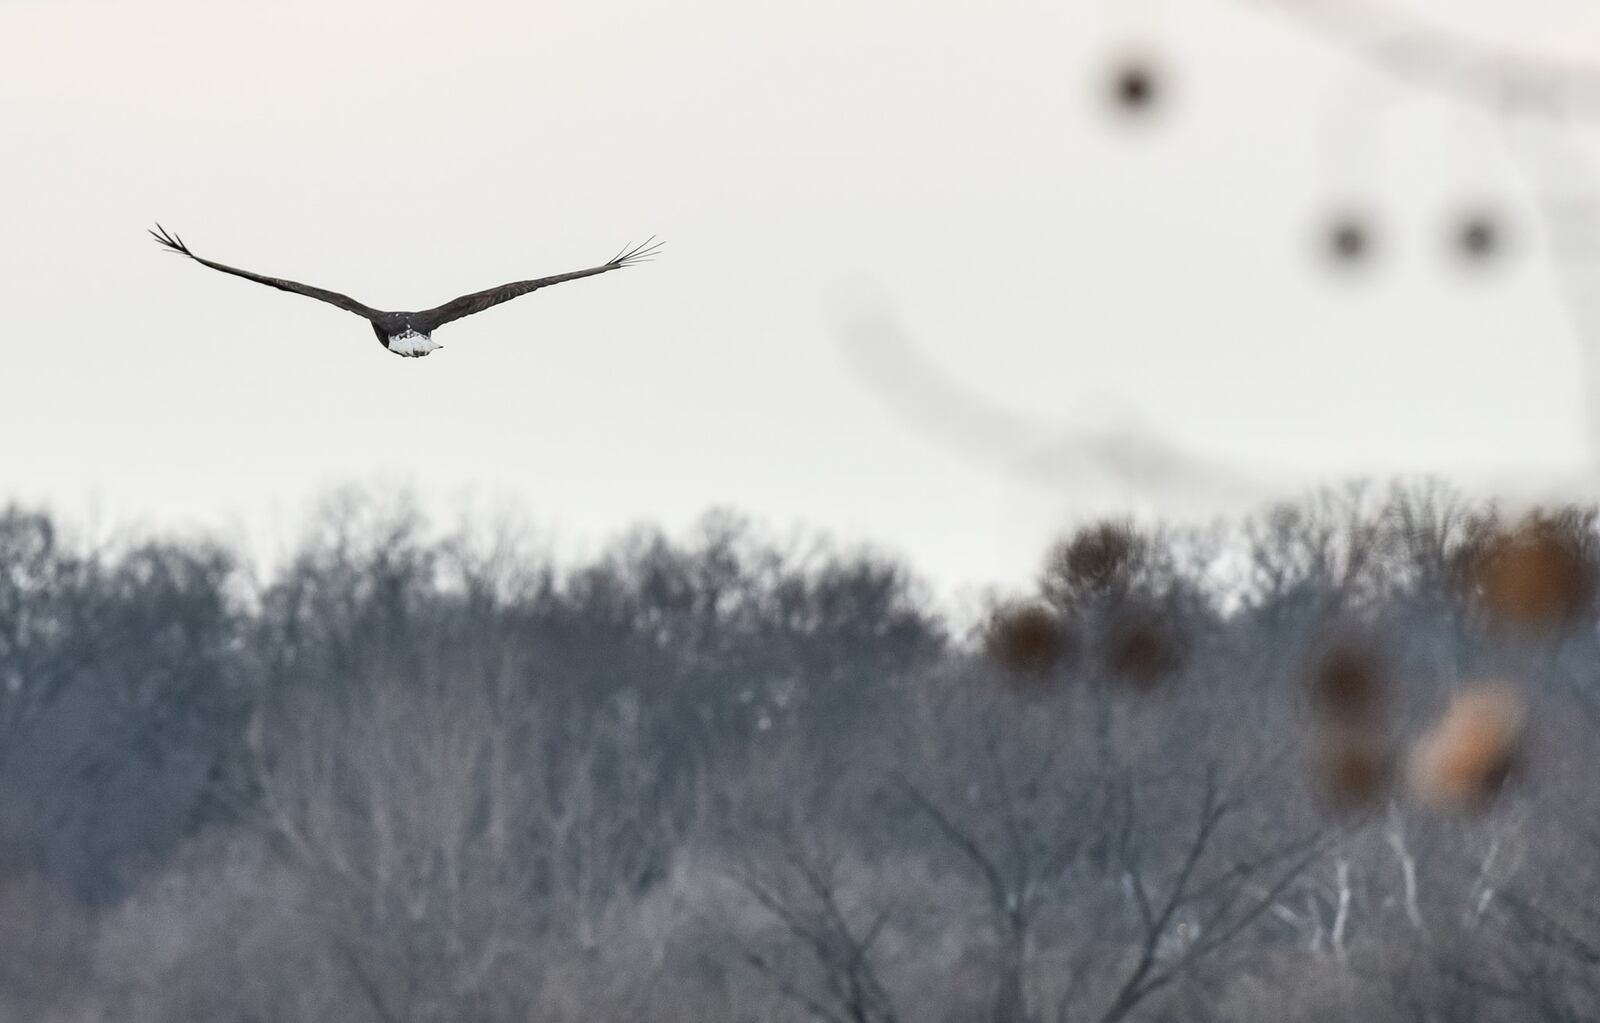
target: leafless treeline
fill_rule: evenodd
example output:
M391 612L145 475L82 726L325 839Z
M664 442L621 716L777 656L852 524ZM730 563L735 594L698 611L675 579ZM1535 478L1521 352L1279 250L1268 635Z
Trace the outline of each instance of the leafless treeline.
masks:
M96 550L63 540L48 516L14 509L0 517L0 1019L51 1021L232 1021L824 1020L838 1023L1174 1020L1583 1020L1600 1018L1600 826L1591 757L1600 747L1600 695L1592 579L1599 536L1593 511L1565 509L1535 521L1531 541L1505 516L1421 486L1323 493L1222 530L1179 532L1102 523L1076 530L1043 560L1038 590L997 606L993 624L952 635L905 570L869 554L770 542L729 516L709 517L687 542L641 532L589 564L563 569L500 534L435 535L404 504L357 497L329 509L282 572L257 580L227 548L196 542L134 542ZM1501 679L1526 705L1526 737L1471 805L1436 806L1407 782L1407 756L1456 694Z

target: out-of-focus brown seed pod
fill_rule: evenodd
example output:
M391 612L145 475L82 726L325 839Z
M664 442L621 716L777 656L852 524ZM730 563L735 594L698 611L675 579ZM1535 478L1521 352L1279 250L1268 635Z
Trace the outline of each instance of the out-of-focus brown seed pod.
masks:
M1181 666L1183 653L1179 636L1173 627L1148 612L1118 615L1109 625L1106 649L1107 665L1114 675L1144 689L1152 687Z
M1501 245L1501 232L1495 217L1485 212L1477 212L1466 217L1456 229L1456 242L1461 258L1474 262L1484 262L1497 254Z
M1163 96L1163 77L1156 63L1147 57L1129 56L1116 61L1110 68L1108 79L1108 96L1114 112L1126 116L1136 116L1148 113L1158 106Z
M1001 608L992 616L985 638L986 651L993 660L1011 672L1024 675L1038 676L1047 673L1061 661L1069 647L1067 630L1054 611L1038 603L1024 603Z
M1498 791L1514 765L1525 718L1524 701L1515 689L1503 683L1485 683L1458 694L1439 721L1414 745L1409 762L1409 780L1418 797L1441 809L1471 809L1481 805Z
M1480 200L1458 208L1448 223L1448 240L1451 253L1460 263L1475 267L1485 267L1504 255L1510 247L1513 232L1511 219L1496 201Z
M1364 645L1353 640L1340 640L1329 645L1316 657L1311 666L1308 679L1313 703L1317 711L1332 721L1353 725L1372 722L1380 708L1384 685L1383 670L1378 656Z
M1513 530L1495 534L1483 540L1475 564L1477 589L1489 611L1500 620L1519 626L1557 626L1570 620L1580 609L1592 590L1591 573L1584 560L1577 537L1549 520L1531 519Z
M1319 793L1338 809L1352 809L1368 805L1380 799L1387 791L1393 776L1393 757L1383 737L1376 730L1338 727L1324 731L1319 737L1313 756L1313 772Z
M1348 211L1334 215L1325 227L1324 241L1326 257L1340 266L1352 267L1371 260L1377 248L1377 233L1369 218L1355 211Z
M1054 545L1046 559L1046 592L1067 598L1103 595L1128 584L1140 552L1141 540L1129 522L1106 521L1084 528Z

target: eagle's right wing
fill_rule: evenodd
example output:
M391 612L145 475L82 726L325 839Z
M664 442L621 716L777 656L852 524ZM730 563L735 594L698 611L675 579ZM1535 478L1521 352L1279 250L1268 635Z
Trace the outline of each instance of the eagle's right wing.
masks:
M340 293L288 280L269 277L218 263L197 256L191 252L176 234L170 234L157 223L156 230L149 232L164 247L173 252L184 255L207 267L278 289L307 296L325 302L369 319L382 315L382 313Z
M459 297L442 305L417 313L415 320L416 328L428 333L447 323L482 311L520 296L545 287L608 272L651 260L662 247L653 237L645 242L623 250L606 263L589 268L536 279L515 282Z

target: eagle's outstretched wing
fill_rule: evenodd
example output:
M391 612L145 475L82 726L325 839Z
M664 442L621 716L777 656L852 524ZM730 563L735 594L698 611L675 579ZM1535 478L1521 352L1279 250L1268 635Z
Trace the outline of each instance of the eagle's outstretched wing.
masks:
M275 288L320 300L369 319L383 315L380 311L371 308L345 295L332 291L287 280L269 277L207 260L192 253L176 234L170 234L158 224L150 234L168 250L188 257L207 267Z
M416 313L411 319L415 328L429 334L439 326L475 313L544 287L607 272L650 260L663 245L652 238L644 243L624 250L611 260L599 266L538 279L511 283L460 297L437 307Z

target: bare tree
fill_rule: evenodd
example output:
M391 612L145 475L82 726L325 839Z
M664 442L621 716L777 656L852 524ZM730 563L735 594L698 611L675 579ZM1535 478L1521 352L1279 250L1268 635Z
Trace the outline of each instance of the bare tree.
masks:
M767 824L763 838L752 838L736 876L742 888L777 922L802 961L796 964L794 954L748 951L745 961L771 982L789 1000L828 1023L896 1023L901 1018L875 959L874 948L890 918L882 898L849 893L842 854L827 849L815 826L803 828L791 817Z

